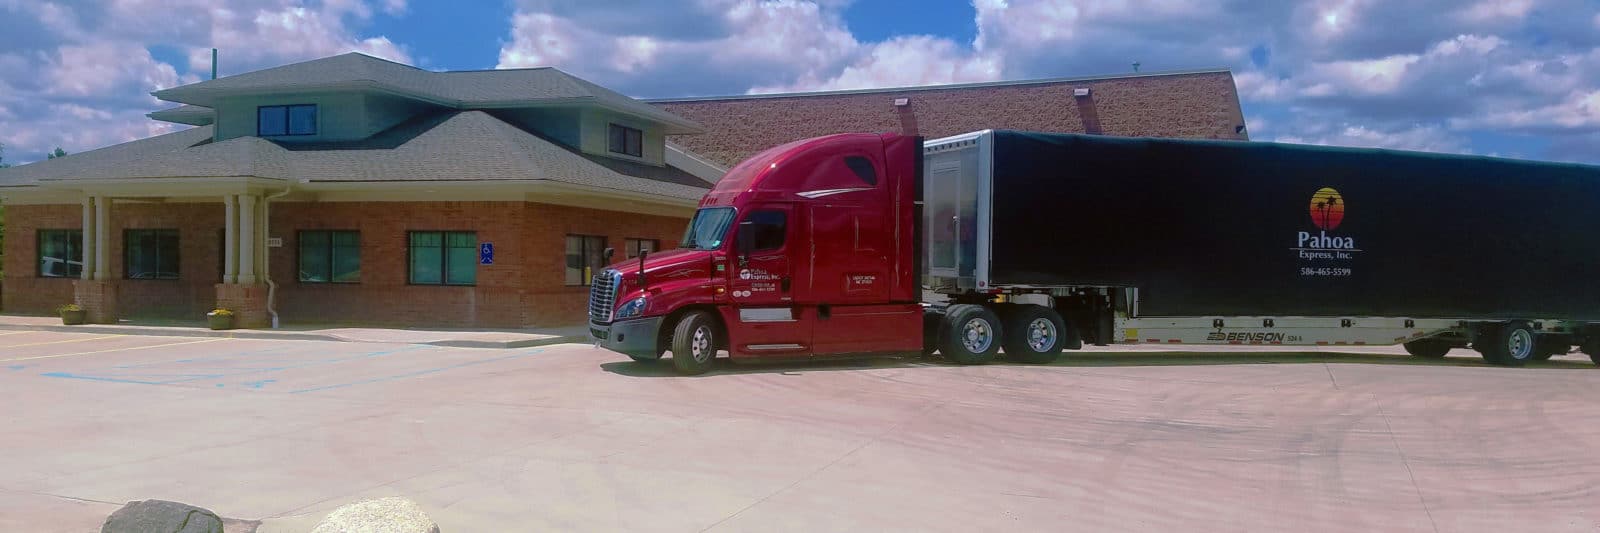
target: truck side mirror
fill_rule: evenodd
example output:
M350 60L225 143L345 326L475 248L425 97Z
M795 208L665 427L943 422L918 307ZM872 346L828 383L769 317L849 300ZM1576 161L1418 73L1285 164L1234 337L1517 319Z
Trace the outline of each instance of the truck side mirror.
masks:
M756 234L756 228L753 222L749 221L743 221L738 226L736 235L735 248L736 253L742 261L746 261L754 246Z
M604 264L610 264L615 252L615 248L608 247L603 250L602 256Z

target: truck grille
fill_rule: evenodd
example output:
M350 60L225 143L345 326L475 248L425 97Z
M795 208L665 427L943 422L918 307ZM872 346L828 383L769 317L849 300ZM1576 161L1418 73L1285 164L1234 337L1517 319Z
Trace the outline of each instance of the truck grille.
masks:
M589 313L591 322L607 323L611 322L617 290L621 280L619 273L614 270L606 269L596 274L591 282L591 292L589 304Z

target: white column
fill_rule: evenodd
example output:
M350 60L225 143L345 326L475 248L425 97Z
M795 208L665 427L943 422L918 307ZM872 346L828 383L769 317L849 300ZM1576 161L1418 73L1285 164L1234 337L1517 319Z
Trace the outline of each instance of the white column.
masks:
M237 262L238 270L237 283L249 285L256 283L255 269L256 261L254 254L257 246L256 238L257 232L255 225L256 211L255 207L256 197L248 195L239 195L238 200L238 257Z
M93 198L95 213L95 232L94 271L93 280L104 281L110 278L108 255L109 231L111 225L110 216L110 199L103 196Z
M225 206L225 220L224 245L221 251L224 262L224 271L222 283L228 284L237 283L238 268L237 264L238 242L237 209L236 210L237 199L236 195L225 195L223 199Z
M82 201L83 210L82 215L81 256L82 267L81 272L81 280L93 280L96 267L96 234L95 203L93 197L86 196Z

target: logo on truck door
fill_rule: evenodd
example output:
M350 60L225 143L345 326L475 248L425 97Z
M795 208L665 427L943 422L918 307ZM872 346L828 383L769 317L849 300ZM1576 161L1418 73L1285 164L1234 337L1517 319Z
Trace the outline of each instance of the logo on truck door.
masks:
M1309 213L1312 225L1317 231L1297 231L1294 250L1301 262L1298 268L1298 275L1304 277L1347 277L1353 275L1353 269L1349 267L1347 261L1352 260L1361 251L1353 237L1333 233L1341 224L1345 217L1347 205L1342 194L1332 187L1323 187L1312 194L1309 206Z

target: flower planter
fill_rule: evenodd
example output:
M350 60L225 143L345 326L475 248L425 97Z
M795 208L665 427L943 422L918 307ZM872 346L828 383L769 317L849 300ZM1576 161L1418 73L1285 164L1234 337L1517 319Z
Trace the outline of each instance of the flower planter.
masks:
M59 312L61 318L64 325L80 325L86 323L86 310L80 310L63 310Z
M213 330L226 330L233 329L234 319L234 315L229 315L207 314L208 327Z

